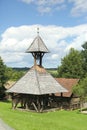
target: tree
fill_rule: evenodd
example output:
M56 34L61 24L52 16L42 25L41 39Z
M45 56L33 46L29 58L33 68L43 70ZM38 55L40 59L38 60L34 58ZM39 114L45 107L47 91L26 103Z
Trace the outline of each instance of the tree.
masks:
M87 42L85 42L82 46L83 49L81 53L83 58L83 65L84 75L86 75L87 71Z
M77 50L76 50L73 48L71 48L69 54L64 57L61 61L61 66L58 67L58 77L73 78L81 78L83 75L82 58L81 53Z
M4 84L5 84L7 80L6 71L6 66L4 64L2 59L1 58L0 56L0 99L3 99L5 95L5 91Z
M79 83L78 85L77 83L77 85L73 87L73 93L81 98L80 99L81 106L82 108L83 101L86 99L87 95L87 75L86 78L82 79Z
M7 67L6 70L6 75L8 78L8 80L16 81L20 79L25 73L25 71L20 70L22 71L14 69L13 69L9 67Z

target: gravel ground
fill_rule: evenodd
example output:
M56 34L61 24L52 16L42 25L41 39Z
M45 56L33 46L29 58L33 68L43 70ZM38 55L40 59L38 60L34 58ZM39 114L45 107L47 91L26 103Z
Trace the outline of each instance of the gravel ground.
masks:
M0 119L0 130L14 130L14 129L10 127L6 124Z

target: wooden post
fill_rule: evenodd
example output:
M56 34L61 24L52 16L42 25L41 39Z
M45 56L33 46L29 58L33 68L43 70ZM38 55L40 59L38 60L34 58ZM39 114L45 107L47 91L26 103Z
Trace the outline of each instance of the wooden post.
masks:
M36 57L34 57L34 65L36 65Z
M42 59L44 55L44 53L40 53L40 60L39 58L40 62L39 60L39 65L42 66Z
M42 57L40 53L40 61L39 65L42 66Z
M38 112L38 108L36 106L34 102L32 102L32 104L34 107L36 111L37 112Z
M34 65L36 65L36 60L37 54L36 53L32 53L32 54L34 58Z
M63 107L63 101L62 103L63 99L63 93L61 91L61 110Z
M38 95L37 100L38 110L40 113L41 106L40 97Z
M63 93L61 91L61 97L63 97Z

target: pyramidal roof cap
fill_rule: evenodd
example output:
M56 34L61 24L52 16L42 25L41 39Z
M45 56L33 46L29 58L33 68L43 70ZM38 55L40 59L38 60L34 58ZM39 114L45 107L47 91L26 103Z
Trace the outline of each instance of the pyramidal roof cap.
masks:
M28 48L26 52L28 53L37 52L41 52L48 53L49 51L45 44L44 43L41 37L38 35L33 41L29 48Z

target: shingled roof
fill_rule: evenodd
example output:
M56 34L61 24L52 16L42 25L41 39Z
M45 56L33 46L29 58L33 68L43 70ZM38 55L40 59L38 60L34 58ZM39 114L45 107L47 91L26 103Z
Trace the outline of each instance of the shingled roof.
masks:
M41 37L38 35L33 41L29 48L28 48L26 52L28 53L37 52L41 52L48 53L49 51L45 45Z
M79 81L79 79L67 78L55 78L57 82L61 84L62 86L68 90L68 92L67 93L63 92L62 95L62 96L66 97L70 97L72 94L72 90L74 85L76 85ZM61 94L59 93L54 94L57 96L61 96Z
M66 89L55 80L42 66L42 60L44 53L48 53L49 51L45 45L43 41L39 35L39 33L36 38L34 40L30 46L27 50L26 52L31 53L32 53L32 54L34 58L34 66L20 79L9 89L8 88L7 92L16 93L30 94L37 95L49 94L56 93L67 92L67 89ZM37 58L39 60L39 64L38 66L36 62Z
M23 77L14 84L11 88L6 91L9 92L14 93L12 92L19 93L30 94L37 95L48 94L55 93L59 92L59 93L63 92L67 92L67 89L66 89L55 80L43 67L36 65L37 66L33 66Z

